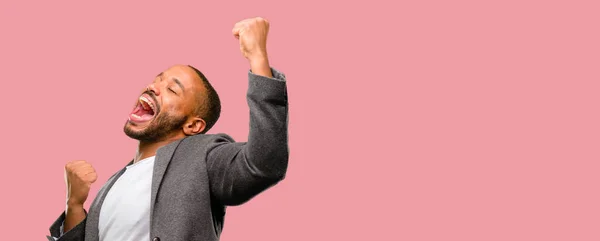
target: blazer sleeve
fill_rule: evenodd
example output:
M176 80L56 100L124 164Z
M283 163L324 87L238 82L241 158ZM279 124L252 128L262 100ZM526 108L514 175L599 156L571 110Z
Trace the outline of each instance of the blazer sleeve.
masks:
M285 177L288 164L289 149L288 144L288 106L286 82L284 74L272 68L273 78L256 75L249 71L249 82L247 96L250 114L250 128L247 142L236 142L230 137L224 134L217 134L215 140L209 145L207 153L207 167L210 181L211 194L224 205L239 205L249 200L256 195L277 183Z
M51 236L46 236L49 241L83 241L85 237L85 228L87 217L78 224L66 233L63 234L63 226L66 216L64 211L55 222L51 226L49 230ZM87 210L85 215L87 216Z

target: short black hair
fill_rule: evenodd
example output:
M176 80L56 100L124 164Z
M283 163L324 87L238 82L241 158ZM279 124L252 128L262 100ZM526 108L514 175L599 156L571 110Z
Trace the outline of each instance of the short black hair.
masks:
M221 110L221 104L220 99L216 91L202 72L189 64L188 67L192 68L200 78L203 85L205 87L206 93L198 93L196 97L199 104L195 109L194 113L202 118L206 123L206 127L201 133L203 134L212 128L219 118Z

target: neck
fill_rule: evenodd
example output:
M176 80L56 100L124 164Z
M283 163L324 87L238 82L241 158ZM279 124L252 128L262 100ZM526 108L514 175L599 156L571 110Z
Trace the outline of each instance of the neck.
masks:
M160 147L164 146L176 140L181 139L177 137L171 137L173 138L168 138L164 140L153 142L148 142L140 141L139 143L137 152L133 161L135 163L146 158L153 156L155 156L157 151Z

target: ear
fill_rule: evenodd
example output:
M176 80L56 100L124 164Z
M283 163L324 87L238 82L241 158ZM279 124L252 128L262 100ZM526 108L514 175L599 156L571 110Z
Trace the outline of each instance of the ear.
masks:
M199 134L204 130L206 126L206 122L202 119L198 117L190 117L183 127L183 132L184 132L186 136L190 136L194 135Z

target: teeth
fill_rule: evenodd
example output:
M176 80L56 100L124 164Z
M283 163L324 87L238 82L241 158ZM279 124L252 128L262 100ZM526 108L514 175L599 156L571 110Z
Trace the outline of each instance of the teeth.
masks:
M143 96L141 96L140 99L140 101L142 101L149 105L153 112L157 112L155 110L155 108L152 102L145 97Z
M141 118L141 117L135 114L130 114L133 116L137 118Z

